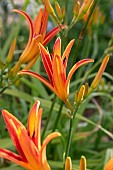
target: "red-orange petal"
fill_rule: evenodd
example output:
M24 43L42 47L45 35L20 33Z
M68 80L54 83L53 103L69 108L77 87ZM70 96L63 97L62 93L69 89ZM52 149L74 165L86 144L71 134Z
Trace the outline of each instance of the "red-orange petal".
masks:
M60 37L58 37L55 42L54 44L53 51L53 56L54 58L57 54L60 58L61 56L61 41Z
M61 31L61 28L58 26L53 29L48 33L46 35L44 39L43 43L44 47L56 34L60 31ZM65 25L62 25L62 29L66 28L65 27Z
M28 125L27 130L28 128L28 133L30 137L33 141L37 147L39 151L41 148L41 142L40 140L41 136L40 138L41 124L42 110L43 109L39 109L40 101L39 101L35 102L35 103L31 109L28 117Z
M79 61L72 67L72 68L69 73L66 81L66 86L65 86L67 90L67 88L68 86L71 78L75 71L81 66L90 62L94 62L94 60L92 59L84 59Z
M31 167L28 162L26 162L21 158L22 157L8 150L4 149L1 149L0 147L0 157L2 157L11 161L27 169L31 169Z
M25 129L24 129L20 127L19 129L18 127L18 134L20 142L21 147L25 155L27 160L31 166L33 170L34 169L39 169L40 161L39 163L40 158L39 156L39 152L35 145L26 132Z
M2 110L2 114L4 118L4 120L6 124L6 126L11 137L11 139L12 139L15 146L21 156L24 161L26 161L26 158L20 145L19 139L18 138L17 129L18 127L22 127L25 128L21 122L14 116L12 114L5 110Z
M26 47L28 48L31 42L33 35L33 24L31 19L27 13L21 10L19 10L15 9L11 11L16 12L24 16L28 22L30 30L30 34L28 42Z
M52 78L53 71L52 70L52 64L50 55L46 49L45 49L43 45L39 43L40 52L42 57L42 61L47 74L51 84L53 85Z

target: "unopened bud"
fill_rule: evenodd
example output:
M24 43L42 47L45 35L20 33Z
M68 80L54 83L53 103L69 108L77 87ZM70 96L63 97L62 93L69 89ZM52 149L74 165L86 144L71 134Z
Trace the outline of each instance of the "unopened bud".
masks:
M72 170L72 165L71 158L69 157L67 157L65 163L65 170Z
M82 85L78 93L78 96L76 101L78 104L82 102L84 94L85 88L85 87L86 86Z
M59 4L56 0L55 2L55 7L58 18L61 19L62 17L62 12Z
M101 79L103 73L106 67L109 60L109 57L111 57L107 54L104 59L101 65L99 70L98 70L97 74L92 83L88 92L89 95L98 85Z
M49 14L54 14L54 10L49 0L42 0L42 1L46 7L47 10Z
M86 170L86 158L83 156L81 156L80 165L80 170Z
M12 43L7 57L6 62L9 63L11 62L13 57L16 44L16 39L14 39Z
M79 13L80 7L80 2L78 0L77 3L75 3L73 11L75 17L77 17Z

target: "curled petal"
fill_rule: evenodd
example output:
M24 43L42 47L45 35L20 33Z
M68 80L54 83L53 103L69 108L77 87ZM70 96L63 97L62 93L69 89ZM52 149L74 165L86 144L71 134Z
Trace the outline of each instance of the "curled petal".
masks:
M20 10L15 9L11 11L16 12L23 15L25 17L28 22L30 30L30 34L27 46L25 47L28 48L31 42L33 35L33 24L31 19L27 13L21 10Z
M66 83L66 89L67 89L71 78L75 71L81 66L90 62L94 62L94 60L92 59L84 59L82 60L81 60L74 65L70 71L67 78Z
M105 164L104 170L113 170L113 158L111 159L110 159L106 165Z
M42 154L41 158L42 156L42 162L45 162L47 160L46 157L46 147L49 142L53 139L62 135L58 132L52 132L54 133L49 134L44 141L42 145L41 152Z

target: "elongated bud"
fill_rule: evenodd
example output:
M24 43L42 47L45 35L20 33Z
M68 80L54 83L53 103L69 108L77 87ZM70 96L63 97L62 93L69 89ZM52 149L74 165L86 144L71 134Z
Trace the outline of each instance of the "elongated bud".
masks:
M72 170L72 165L71 158L69 157L67 157L65 163L65 170Z
M86 170L86 158L83 156L81 156L80 165L80 170Z
M7 57L6 62L9 63L11 62L13 57L16 44L16 39L14 39L12 43Z
M59 19L63 18L62 17L62 12L59 4L56 0L55 2L55 6L56 12L57 14Z
M86 98L88 93L88 85L89 87L88 83L85 83L85 89L84 94L84 98Z
M47 10L49 14L55 14L54 11L54 10L49 0L42 0L42 1L46 7Z
M65 7L63 6L61 10L62 12L62 16L64 19L65 13Z
M97 74L92 83L88 92L89 95L98 85L101 79L103 73L106 67L109 60L109 57L111 57L107 54L104 59L101 65L99 70L98 70Z
M85 0L82 5L79 12L79 18L80 20L83 16L85 14L89 11L94 1L95 0Z
M77 1L74 6L73 12L75 17L77 17L79 13L80 7L80 3L81 2Z
M78 104L82 102L84 95L85 90L85 86L83 85L82 85L78 93L78 96L76 101Z

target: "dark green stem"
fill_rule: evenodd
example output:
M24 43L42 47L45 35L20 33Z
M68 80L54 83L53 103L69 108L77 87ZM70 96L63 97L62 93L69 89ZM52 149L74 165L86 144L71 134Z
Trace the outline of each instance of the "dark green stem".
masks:
M56 95L55 94L51 105L51 107L47 118L46 123L43 130L42 134L41 138L42 136L42 141L43 141L45 134L46 131L51 117L52 113L55 103L56 99Z
M74 64L76 61L78 53L80 46L82 40L86 30L88 24L91 16L99 0L95 0L93 5L90 11L90 13L86 22L79 35L78 41L75 49L75 54L72 60L72 64Z
M60 107L58 112L57 115L54 126L52 132L54 132L57 127L58 124L60 119L63 106L64 103L61 101Z
M65 155L65 159L69 156L69 152L72 138L73 131L73 127L74 119L78 110L78 106L74 108L73 109L70 115L70 124L68 138L66 148Z

